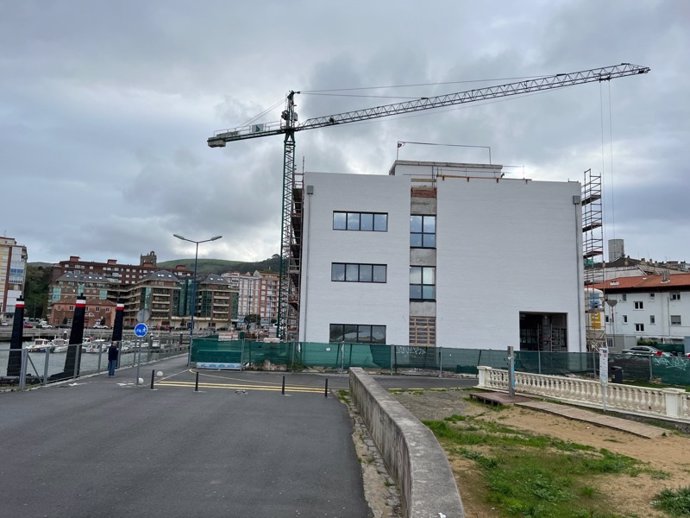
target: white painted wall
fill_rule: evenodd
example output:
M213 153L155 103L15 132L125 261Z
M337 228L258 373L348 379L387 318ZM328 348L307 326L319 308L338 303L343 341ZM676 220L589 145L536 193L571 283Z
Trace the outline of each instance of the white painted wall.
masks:
M438 181L437 252L437 345L448 347L475 348L504 348L511 345L519 349L519 312L567 313L568 323L568 351L585 350L582 292L582 242L580 205L573 203L573 196L580 196L580 184L576 182L537 182L518 180L455 180Z
M573 351L585 350L582 280L580 205L573 203L573 196L580 196L580 184L575 182L526 182L522 180L454 179L438 181L437 247L437 345L447 347L502 349L509 345L519 348L519 312L567 313L568 323L568 350ZM305 195L304 232L300 319L300 341L328 342L330 323L386 325L388 344L409 344L409 260L410 176L305 173L304 186L314 185L314 195ZM384 284L330 282L331 262L379 263L388 264L388 282ZM332 231L333 210L388 212L388 233Z
M304 238L302 254L302 277L300 313L300 341L329 342L329 324L361 324L386 325L387 344L408 344L409 326L409 224L410 184L408 178L380 175L362 175L315 173L305 173ZM388 232L342 231L332 229L333 211L388 212ZM387 264L387 283L331 282L331 266L332 262ZM314 186L314 195L306 194L308 185Z
M633 335L638 338L659 338L681 340L685 337L690 335L690 289L684 287L674 291L680 293L680 300L671 300L671 291L640 291L627 293L624 301L621 293L607 294L607 298L618 300L613 310L607 305L605 310L609 320L606 325L607 334L616 335ZM671 315L681 315L681 325L671 325ZM644 331L636 331L636 323L644 324ZM642 302L642 309L635 309L635 302ZM653 315L655 323L651 323L650 316ZM624 322L624 316L627 316L627 322Z

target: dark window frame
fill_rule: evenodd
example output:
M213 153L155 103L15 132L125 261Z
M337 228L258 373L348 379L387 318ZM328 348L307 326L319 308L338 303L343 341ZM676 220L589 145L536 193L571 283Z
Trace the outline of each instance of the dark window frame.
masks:
M436 266L410 266L410 300L417 301L436 301ZM433 283L425 282L425 271L431 271L433 276ZM413 282L412 278L415 270L419 270L419 274L420 282Z
M331 282L350 282L371 283L380 284L387 283L387 264L365 263L347 263L333 262L331 265ZM371 273L371 280L362 280L362 267L364 267L366 278L366 269L369 268ZM377 280L377 270L380 275L380 273L383 268L383 280ZM336 269L343 272L342 279L335 275ZM348 272L352 272L356 269L357 274L352 276L357 278L349 278Z
M386 344L386 326L378 324L349 324L331 323L329 326L329 343L349 343ZM345 340L346 329L351 333L354 327L355 340ZM383 336L377 340L376 336Z
M436 224L436 215L430 215L412 214L410 217L410 248L419 248L436 249L436 233L437 229ZM433 221L433 231L429 231L427 228L427 221ZM419 225L415 224L415 221L419 221Z
M343 231L383 232L388 232L388 213L384 212L341 211L333 211L332 230ZM366 227L368 227L369 219L371 224L371 228L362 228L362 215L367 221ZM341 217L344 217L344 227L340 219ZM336 224L337 219L339 224Z

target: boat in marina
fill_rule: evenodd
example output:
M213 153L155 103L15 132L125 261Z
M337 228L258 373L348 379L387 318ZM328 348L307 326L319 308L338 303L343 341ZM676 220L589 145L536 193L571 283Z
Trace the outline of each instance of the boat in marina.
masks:
M67 340L63 338L56 338L52 340L53 347L52 348L52 352L57 353L66 352L68 349L68 344L69 346L68 340Z
M53 344L51 340L43 338L37 338L24 347L30 352L44 352L47 350L53 350Z
M103 339L96 339L82 345L82 350L86 353L96 353L108 351L107 350L110 344Z

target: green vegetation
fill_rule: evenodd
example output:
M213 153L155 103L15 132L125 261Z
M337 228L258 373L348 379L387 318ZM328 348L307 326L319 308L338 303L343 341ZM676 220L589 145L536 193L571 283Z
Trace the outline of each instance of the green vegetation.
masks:
M256 270L263 271L272 271L278 273L280 268L280 256L276 254L272 257L258 262L246 262L212 259L198 259L197 271L200 275L205 274L220 274L232 271L236 271L242 273L252 273ZM174 269L176 265L183 265L192 271L194 267L194 258L189 259L179 259L157 263L161 269Z
M32 264L30 262L27 266L25 288L24 292L25 304L25 318L45 318L47 314L48 296L49 298L48 287L52 270L52 265L44 263L38 263Z
M635 459L603 449L598 450L592 447L547 436L525 432L502 424L475 417L453 415L441 421L425 421L426 425L432 430L451 458L463 457L474 462L480 470L485 482L484 497L490 505L499 509L507 516L548 517L583 517L612 518L620 516L610 509L605 495L599 492L593 482L598 475L613 474L636 476L643 473L662 478L665 474L651 470Z
M690 486L686 486L675 490L666 489L656 495L653 502L653 506L666 512L673 516L680 517L690 517Z

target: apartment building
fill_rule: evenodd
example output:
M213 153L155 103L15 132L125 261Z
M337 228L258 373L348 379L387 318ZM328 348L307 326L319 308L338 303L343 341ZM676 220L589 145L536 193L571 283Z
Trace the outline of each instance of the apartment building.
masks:
M9 320L13 317L17 298L23 293L26 276L26 268L28 257L27 250L25 246L18 244L14 238L0 236L0 320Z
M75 272L101 275L109 279L115 280L119 284L125 286L135 284L145 277L158 270L157 263L157 257L154 251L151 251L147 254L141 254L139 265L127 264L119 264L116 259L109 259L105 262L85 261L78 256L70 256L69 260L59 262L53 268L51 279L52 282L65 273L70 272ZM194 274L181 265L176 268L175 272L178 277L190 277Z
M299 337L301 341L375 343L493 349L504 349L509 345L522 350L585 351L580 183L576 182L548 182L505 178L501 165L396 161L387 175L305 173L302 221Z
M188 328L191 321L192 310L194 310L195 329L212 329L230 326L237 313L237 293L226 280L219 276L211 274L199 279L196 288L190 277L179 278L174 271L159 270L141 279L138 283L128 286L121 295L125 305L124 325L128 327L136 325L140 311L145 311L148 316L148 324L155 329Z
M277 272L263 272L255 271L251 273L228 272L222 275L238 292L237 316L235 323L241 326L248 315L258 315L260 327L267 328L277 320L279 299L279 286L280 278Z
M98 273L92 273L80 270L72 270L64 273L52 281L49 287L48 316L46 321L54 326L66 325L71 324L75 302L78 296L83 295L87 302L87 310L85 314L85 327L92 327L97 324L102 324L111 326L114 321L114 312L115 302L120 291L120 284L114 279Z
M684 337L690 337L690 273L677 273L672 275L664 273L660 275L627 276L609 280L593 286L603 291L606 301L605 309L606 333L616 343L624 343L623 337L633 336L637 339L642 338L654 339L664 342L683 342Z

